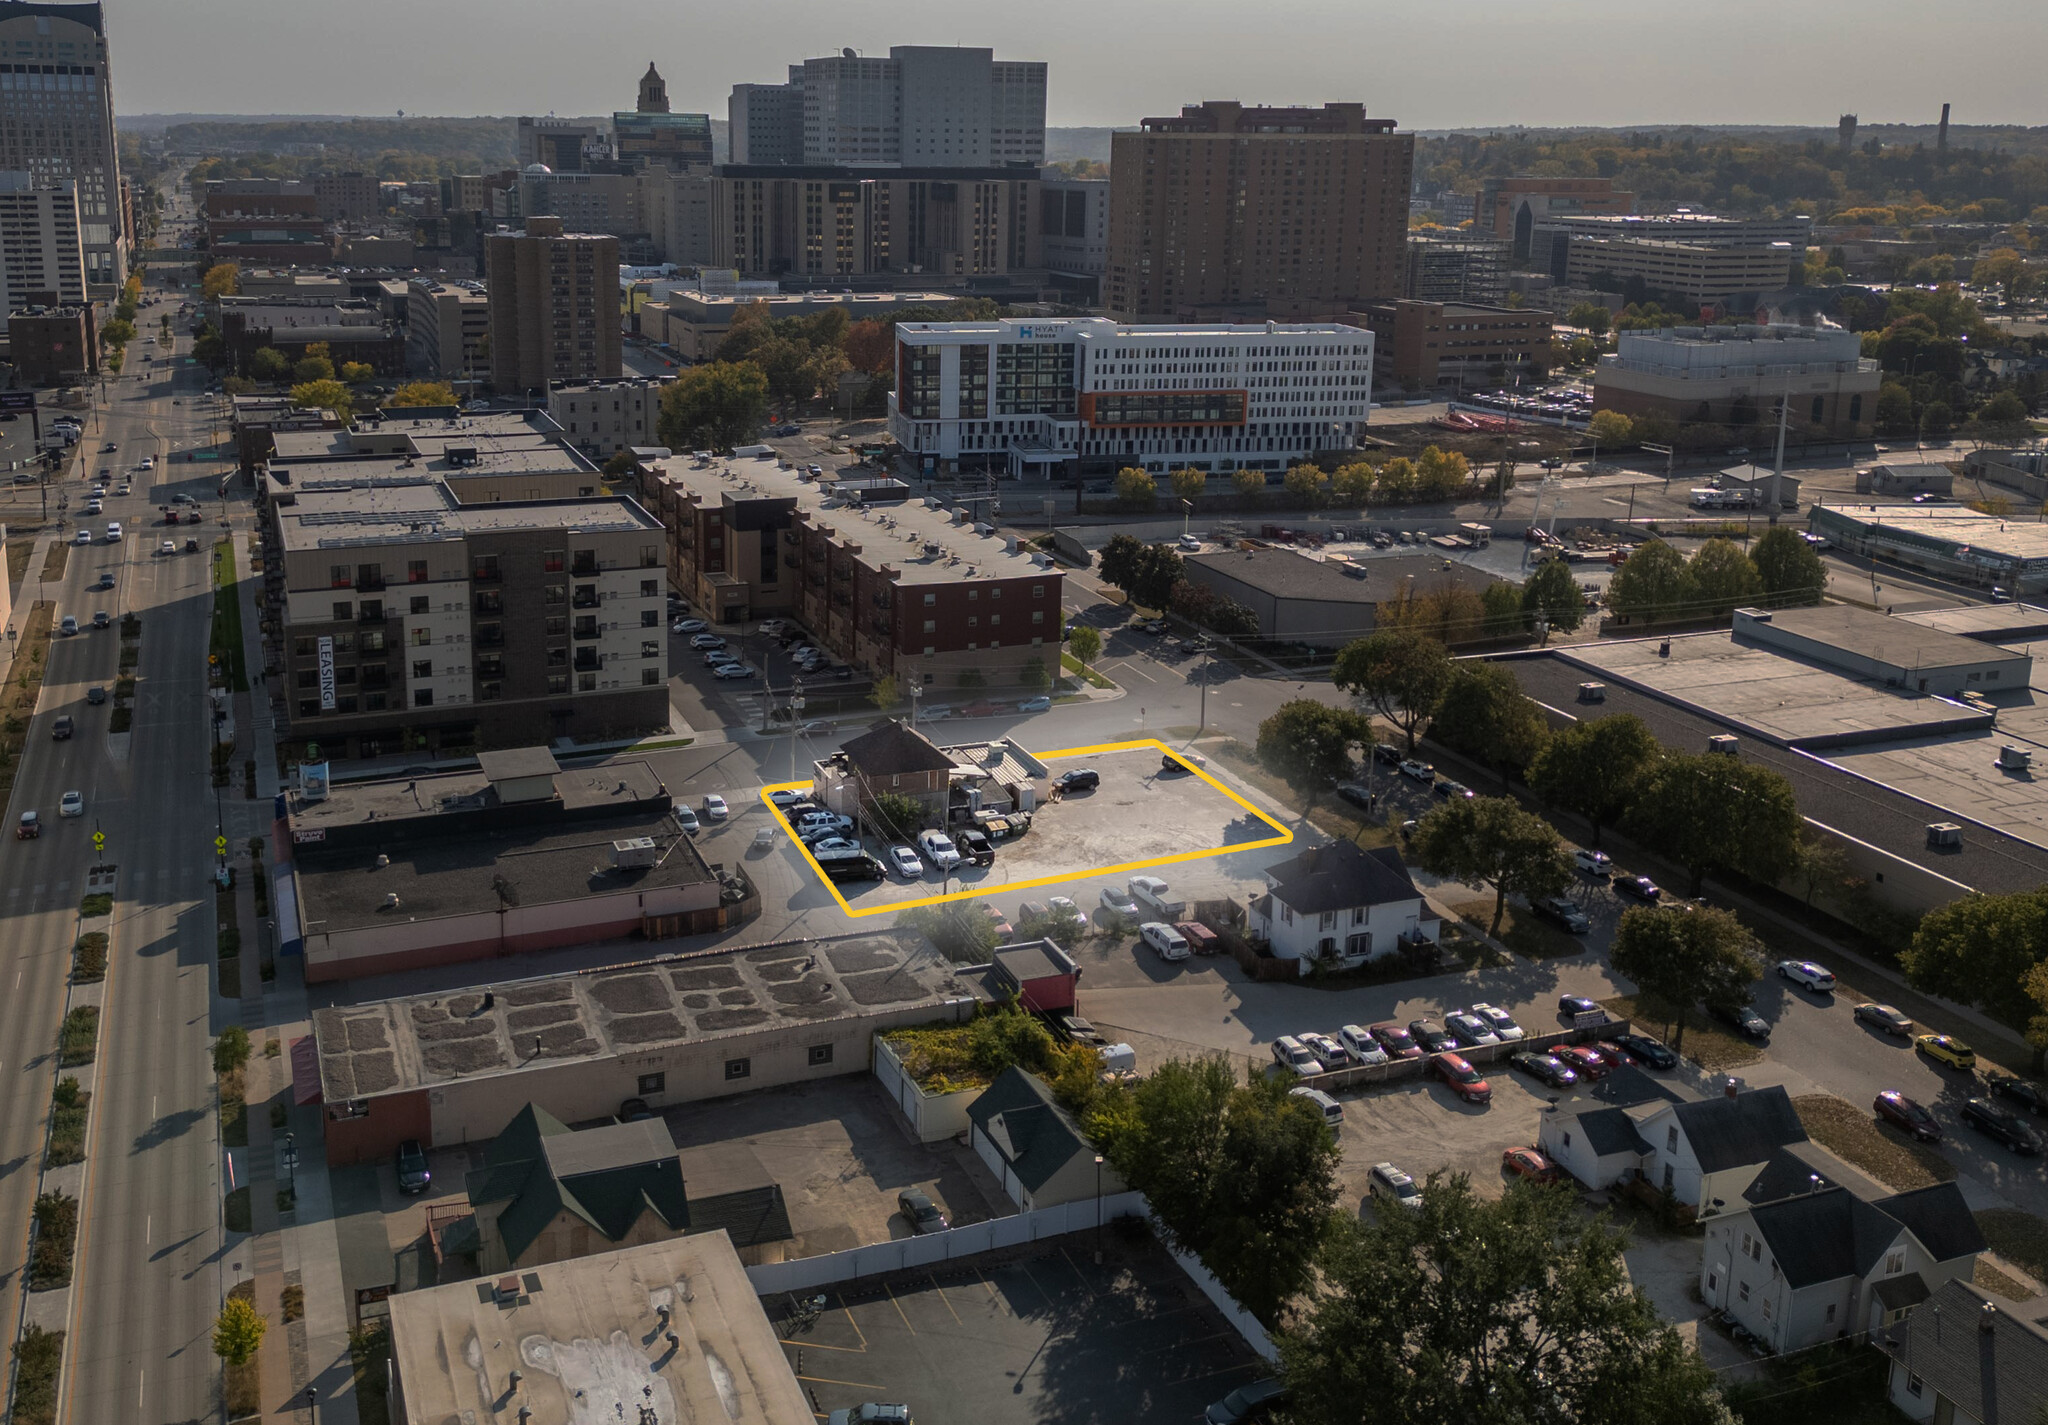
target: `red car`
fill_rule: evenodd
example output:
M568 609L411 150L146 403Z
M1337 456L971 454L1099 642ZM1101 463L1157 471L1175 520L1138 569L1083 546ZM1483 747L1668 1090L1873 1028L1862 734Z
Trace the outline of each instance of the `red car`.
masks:
M1433 1056L1428 1071L1441 1079L1462 1099L1469 1103L1484 1104L1490 1102L1491 1093L1490 1085L1468 1061L1459 1054L1447 1052Z
M1396 1023L1388 1022L1369 1026L1369 1032L1392 1059L1410 1059L1423 1057L1424 1052L1408 1029Z
M1609 1065L1603 1056L1585 1045L1556 1046L1551 1052L1568 1067L1574 1069L1584 1080L1597 1080L1606 1076L1609 1071Z
M1879 1119L1890 1123L1920 1141L1937 1142L1942 1138L1942 1130L1930 1111L1900 1091L1887 1090L1879 1093L1873 1103L1873 1111Z
M1611 1042L1601 1041L1585 1044L1577 1047L1598 1057L1610 1070L1633 1065L1636 1061L1626 1050Z
M1551 1183L1559 1180L1562 1174L1555 1164L1532 1145L1505 1149L1502 1160L1503 1170L1511 1175L1537 1183Z

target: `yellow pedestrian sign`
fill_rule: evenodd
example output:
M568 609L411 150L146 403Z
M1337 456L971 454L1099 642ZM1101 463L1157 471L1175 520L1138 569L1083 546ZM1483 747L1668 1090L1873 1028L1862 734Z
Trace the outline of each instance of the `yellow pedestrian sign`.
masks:
M94 831L92 839L96 850L103 850L106 838L104 833L99 831Z
M224 835L218 835L214 841L214 845L217 852L224 853L228 845L227 840Z

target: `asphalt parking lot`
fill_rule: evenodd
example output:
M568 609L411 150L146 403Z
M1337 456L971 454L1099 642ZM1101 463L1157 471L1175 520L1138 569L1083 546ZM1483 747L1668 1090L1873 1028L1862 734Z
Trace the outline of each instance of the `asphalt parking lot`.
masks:
M1004 1253L949 1263L938 1276L922 1272L827 1292L827 1307L812 1325L795 1331L787 1300L764 1302L801 1382L819 1414L873 1400L907 1403L920 1425L1043 1425L1044 1421L1187 1425L1230 1390L1269 1372L1159 1246L1148 1238L1132 1241L1113 1227L1103 1234L1104 1262L1095 1263L1093 1233L1068 1234L1027 1255Z

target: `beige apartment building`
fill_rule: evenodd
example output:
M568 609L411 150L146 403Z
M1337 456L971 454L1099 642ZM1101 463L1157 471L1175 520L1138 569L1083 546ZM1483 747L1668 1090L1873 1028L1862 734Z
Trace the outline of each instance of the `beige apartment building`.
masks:
M406 357L408 372L451 380L475 379L485 374L479 357L490 329L490 302L483 283L448 283L429 278L414 278L408 284L406 302Z
M575 383L553 386L548 393L548 413L569 443L595 461L603 462L621 449L661 446L658 429L662 394L675 378L661 377Z
M1629 237L1576 237L1569 245L1564 281L1567 286L1586 287L1597 278L1625 283L1638 278L1651 292L1676 294L1688 301L1706 303L1740 294L1777 290L1787 285L1791 268L1803 259L1803 250L1783 241L1742 246L1720 246L1678 239Z
M1185 107L1179 117L1145 119L1141 131L1113 134L1111 203L1105 304L1121 320L1303 319L1341 313L1362 302L1402 295L1415 136L1395 133L1395 120L1367 118L1363 103L1328 103L1320 109L1247 107L1232 101Z
M733 268L750 277L795 274L823 277L847 277L889 272L959 277L999 276L1044 265L1037 208L1040 184L1037 169L945 168L892 169L726 165L716 170L711 187L710 219L713 266Z
M523 234L497 233L486 239L492 380L500 395L542 391L551 381L616 379L621 375L622 341L619 317L619 241L610 235L565 233L559 217L528 218Z

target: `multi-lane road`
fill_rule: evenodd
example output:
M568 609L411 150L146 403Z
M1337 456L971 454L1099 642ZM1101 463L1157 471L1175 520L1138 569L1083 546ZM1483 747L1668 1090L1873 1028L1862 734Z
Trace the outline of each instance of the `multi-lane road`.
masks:
M212 874L213 790L209 781L205 675L211 588L206 554L159 555L161 506L182 489L213 505L216 466L171 459L207 436L203 373L150 361L157 348L138 340L124 376L114 379L79 468L133 480L132 492L62 531L92 530L93 543L73 546L63 579L44 587L58 617L75 613L87 631L53 642L44 686L7 812L10 828L23 810L39 810L45 829L40 839L0 841L0 915L5 915L6 991L0 1005L0 1274L7 1339L19 1312L27 1234L55 1070L54 1051L87 869L101 859L117 868L111 936L71 1316L64 1419L184 1422L218 1415L218 1369L206 1340L224 1288L218 1130L207 1046L214 1031ZM89 685L114 686L122 616L142 620L132 731L110 734L111 703L87 704ZM59 798L72 789L84 794L83 816L59 817ZM69 714L78 725L72 740L52 740L53 719ZM72 515L84 510L85 482L66 486ZM115 628L91 630L95 610L109 612ZM146 309L138 326L151 333L162 305ZM112 590L91 589L103 571L114 574ZM105 540L109 520L124 527L119 543ZM93 831L106 834L104 858L94 856Z

